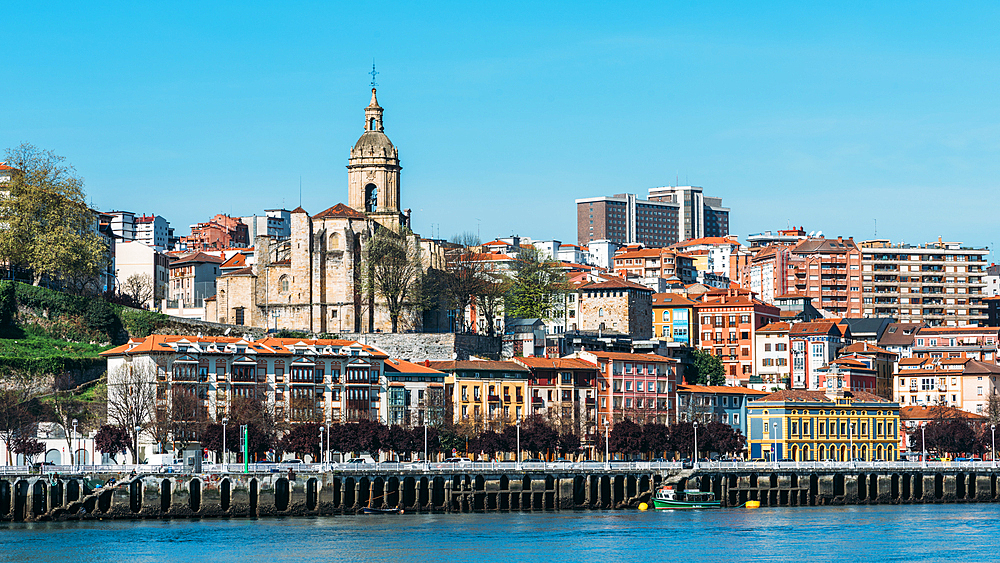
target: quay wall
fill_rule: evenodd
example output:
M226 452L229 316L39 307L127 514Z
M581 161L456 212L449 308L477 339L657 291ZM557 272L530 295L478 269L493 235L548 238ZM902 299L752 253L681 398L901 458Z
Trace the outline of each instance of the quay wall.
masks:
M733 507L757 500L764 506L805 506L855 504L894 504L964 502L998 502L997 470L932 470L882 471L869 469L854 471L748 470L588 471L422 472L418 471L297 473L152 474L121 480L120 475L0 475L0 521L95 519L256 517L355 514L363 507L402 509L406 512L491 512L630 509L650 501L653 490L666 483L681 489L713 491L724 506ZM120 479L117 485L91 488L91 483L104 482L112 476Z

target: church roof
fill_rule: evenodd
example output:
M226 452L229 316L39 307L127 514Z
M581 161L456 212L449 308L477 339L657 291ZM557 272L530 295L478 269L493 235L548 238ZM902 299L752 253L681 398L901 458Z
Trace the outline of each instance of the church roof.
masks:
M394 156L394 146L384 133L377 131L366 131L361 135L354 148L355 151L363 151L366 153L375 152L376 156ZM386 151L384 155L379 153L384 149Z
M342 217L351 218L366 218L365 214L361 213L342 203L339 203L314 216L313 219L330 218L338 218Z
M305 210L300 206L291 211L292 214L299 213L303 213L308 215L308 212Z

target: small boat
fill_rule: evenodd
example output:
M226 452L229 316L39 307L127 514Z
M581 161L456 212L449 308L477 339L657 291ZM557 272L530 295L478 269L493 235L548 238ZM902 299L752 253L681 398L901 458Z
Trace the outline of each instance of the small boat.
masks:
M716 500L713 492L706 492L694 490L676 491L670 486L664 486L657 490L652 499L654 508L658 510L685 509L708 509L721 508L721 502Z
M400 508L377 508L363 507L358 510L358 514L403 514L404 510Z

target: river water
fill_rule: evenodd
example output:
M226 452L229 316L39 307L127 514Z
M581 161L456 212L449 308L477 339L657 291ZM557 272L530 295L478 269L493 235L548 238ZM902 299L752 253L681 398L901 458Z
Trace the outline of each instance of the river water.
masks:
M455 561L499 562L572 561L592 562L671 561L727 563L733 561L950 561L995 561L1000 559L995 542L1000 536L1000 505L980 504L774 508L673 512L638 511L427 515L383 515L247 520L130 521L0 524L0 562L141 562L158 563L366 561L413 562Z

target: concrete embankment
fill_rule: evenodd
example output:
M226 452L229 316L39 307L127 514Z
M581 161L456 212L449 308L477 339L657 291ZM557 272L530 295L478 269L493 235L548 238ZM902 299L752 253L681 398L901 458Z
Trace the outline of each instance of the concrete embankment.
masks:
M611 471L409 472L259 473L140 475L131 478L108 474L0 476L0 520L13 521L96 519L254 517L355 514L360 508L401 509L407 512L485 512L629 509L649 500L655 488L668 483L680 489L712 490L725 506L738 506L755 499L765 506L807 506L811 505L958 502L997 502L997 473L956 470L912 471L798 471L794 470L728 471ZM118 480L116 485L96 487L113 476Z

